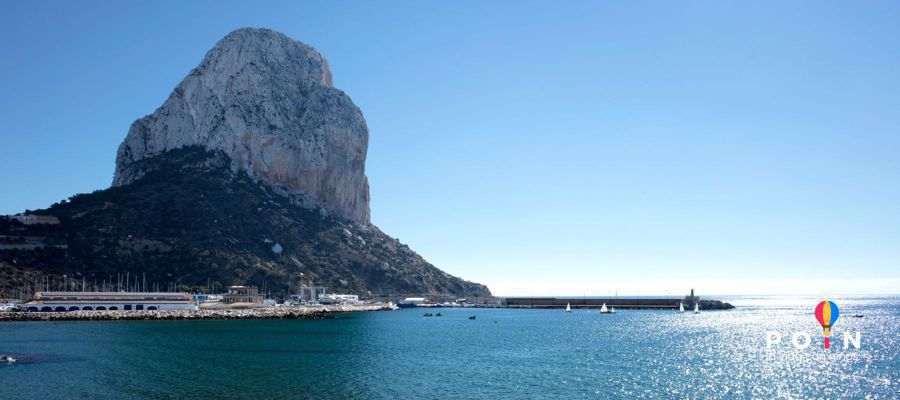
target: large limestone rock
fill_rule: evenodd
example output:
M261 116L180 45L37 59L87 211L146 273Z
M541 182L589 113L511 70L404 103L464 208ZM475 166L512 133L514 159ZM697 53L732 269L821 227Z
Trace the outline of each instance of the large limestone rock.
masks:
M231 32L212 48L201 63L175 89L163 105L153 113L134 122L117 153L114 186L125 185L141 177L144 172L139 161L173 149L194 145L222 151L232 159L232 169L244 170L253 178L285 194L304 206L319 207L335 215L366 225L370 222L368 185L364 170L368 143L368 131L363 115L346 94L332 86L332 79L326 59L313 48L271 30L246 28Z

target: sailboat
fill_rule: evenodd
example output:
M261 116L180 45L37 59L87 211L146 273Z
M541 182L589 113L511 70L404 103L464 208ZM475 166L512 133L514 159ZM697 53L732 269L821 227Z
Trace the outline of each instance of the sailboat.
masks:
M616 312L614 308L615 307L610 307L610 313L614 313Z
M679 303L679 311L680 313L684 313L685 311L683 304L684 303Z
M569 303L568 302L565 310L565 312L571 312L571 308Z
M694 314L699 314L700 312L699 307L699 303L700 302L696 303L695 304Z
M603 303L601 309L600 308L600 313L610 313L609 309L607 308L606 303Z

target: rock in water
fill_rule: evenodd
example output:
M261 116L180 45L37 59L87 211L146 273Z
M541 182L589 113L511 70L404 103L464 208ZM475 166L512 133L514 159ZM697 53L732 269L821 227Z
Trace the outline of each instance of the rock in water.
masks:
M231 159L232 169L241 171L306 207L319 207L339 217L365 225L370 224L369 191L365 169L369 133L363 115L346 94L332 86L332 79L326 59L313 48L272 30L246 28L229 33L209 51L202 62L174 90L164 104L153 113L134 122L118 150L113 187L129 184L146 173L138 162L170 150L198 145L212 151L222 151Z

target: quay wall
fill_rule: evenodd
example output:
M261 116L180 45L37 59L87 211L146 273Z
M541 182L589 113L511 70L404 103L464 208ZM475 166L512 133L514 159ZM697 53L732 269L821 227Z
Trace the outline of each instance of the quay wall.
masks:
M658 309L677 308L679 303L684 299L672 298L568 298L545 297L512 297L504 299L507 306L514 307L553 308L565 308L568 303L573 308L599 308L605 303L608 307L627 308L643 308Z
M31 321L117 321L140 320L220 320L243 319L315 319L328 318L330 313L392 310L397 307L386 305L336 305L328 306L277 307L265 308L213 310L156 310L126 311L80 311L58 312L0 312L0 322Z
M503 300L503 305L509 307L538 308L565 308L568 303L573 309L584 308L600 308L604 303L609 307L615 307L621 309L676 309L682 302L686 309L694 307L694 303L699 301L700 308L711 309L723 309L730 308L720 301L712 300L695 300L680 298L633 298L613 297L609 298L595 297L571 298L543 297L510 297Z

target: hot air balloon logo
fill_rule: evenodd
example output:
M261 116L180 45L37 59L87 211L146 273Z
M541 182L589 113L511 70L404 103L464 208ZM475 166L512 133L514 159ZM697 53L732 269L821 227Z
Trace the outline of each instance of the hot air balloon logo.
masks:
M819 323L823 327L824 341L824 347L828 350L830 347L830 338L831 328L838 318L839 316L839 308L833 301L822 301L815 307L815 315Z

